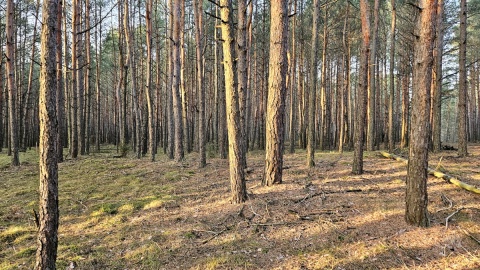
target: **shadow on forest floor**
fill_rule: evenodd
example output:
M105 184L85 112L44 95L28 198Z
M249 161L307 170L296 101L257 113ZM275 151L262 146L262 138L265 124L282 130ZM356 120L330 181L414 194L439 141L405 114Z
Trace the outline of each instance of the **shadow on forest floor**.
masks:
M229 201L228 161L220 159L209 159L206 169L196 169L196 153L189 154L184 162L180 165L159 154L158 161L151 163L147 159L113 158L114 150L113 146L104 146L104 151L62 163L59 170L60 208L61 217L58 256L58 269L65 269L70 262L78 263L78 269L480 269L480 243L473 239L480 239L480 196L465 191L434 178L428 179L429 209L431 216L431 227L425 229L409 226L403 221L405 167L402 163L382 158L374 152L367 152L365 158L365 175L355 176L351 174L352 153L316 152L316 168L305 169L305 151L285 155L284 183L270 188L260 186L263 169L263 153L258 151L249 154L248 163L252 171L247 177L249 199L244 205L232 205ZM34 150L22 154L21 159L27 161L18 168L10 168L4 152L0 154L0 269L30 269L34 261L36 240L32 209L37 209L38 185L37 155ZM456 152L448 151L431 155L430 165L435 167L439 164L449 172L474 185L480 183L480 145L470 145L470 157L456 158ZM449 220L448 230L445 226L445 218L461 207L465 208ZM452 208L444 205L445 196L453 202Z

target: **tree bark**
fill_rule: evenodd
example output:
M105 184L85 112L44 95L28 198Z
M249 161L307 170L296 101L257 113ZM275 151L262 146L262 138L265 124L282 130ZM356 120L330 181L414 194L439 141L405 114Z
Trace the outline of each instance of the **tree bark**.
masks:
M7 0L6 21L6 67L7 77L8 99L9 128L10 134L10 147L12 155L11 162L12 166L20 166L17 132L16 109L16 101L17 95L15 79L15 63L14 52L15 48L14 39L14 27L13 23L15 14L14 13L14 5L13 0Z
M203 62L204 58L202 52L203 44L202 40L203 34L203 10L202 1L198 0L194 0L195 29L196 49L197 82L199 111L198 124L198 134L199 156L198 167L202 168L206 166L206 160L205 137L205 90L203 68Z
M78 154L78 149L79 145L78 140L78 128L77 124L78 110L78 97L77 93L78 91L77 86L78 74L77 69L79 68L78 61L78 35L80 24L79 19L79 5L78 0L72 0L72 39L71 50L72 62L71 85L71 94L70 92L71 100L71 119L70 123L71 129L71 137L70 154L72 158L77 158Z
M181 0L173 0L172 12L173 14L173 25L172 34L173 50L172 55L173 59L173 67L172 88L171 88L173 100L173 118L175 126L175 147L174 156L176 161L179 162L183 160L184 156L183 133L182 110L182 101L180 91L180 71L181 67L180 60L180 47L181 23Z
M56 100L57 120L58 124L57 133L57 162L63 162L63 149L65 145L64 135L66 130L65 124L65 99L64 95L65 87L64 88L65 82L64 77L62 72L63 70L63 58L62 53L63 49L62 42L62 28L63 12L64 0L60 0L58 3L57 17L56 21L57 25L56 38L56 61L57 65L56 70L57 74L56 75L57 87Z
M412 95L411 137L409 148L409 160L406 187L406 206L405 219L407 223L417 226L425 227L429 225L429 221L427 207L428 202L427 187L428 147L430 132L429 120L430 102L430 94L433 59L434 26L437 2L436 0L419 0L419 16L416 23L414 46L413 84Z
M288 67L287 51L288 37L288 0L281 1L271 1L270 39L269 76L268 81L269 85L268 92L268 97L266 129L265 171L262 184L269 186L282 183L283 163L284 139L284 129L286 86L286 79Z
M367 151L374 151L375 137L375 112L376 108L375 104L376 94L376 76L377 58L376 54L377 50L377 38L379 18L378 19L379 7L379 0L375 0L374 3L373 13L374 19L372 33L371 32L370 52L368 68L368 89L367 93L368 97L367 118L368 119L367 126Z
M57 269L55 264L57 255L59 215L58 206L58 170L56 144L57 144L57 118L56 113L57 101L56 97L57 87L57 65L56 61L57 37L57 25L59 6L59 0L47 0L43 2L43 24L41 38L41 58L40 85L39 108L40 126L39 163L40 173L39 223L37 243L38 243L36 258L35 269Z
M232 200L233 203L243 203L247 198L244 165L245 154L243 150L240 126L240 118L239 97L236 85L236 75L234 59L234 41L232 31L233 20L232 9L232 0L220 0L220 7L221 28L223 43L223 61L225 77L226 106L227 116L227 122L229 145L229 159L230 177Z
M444 35L444 27L443 23L444 13L444 0L438 0L437 12L436 25L436 46L434 52L434 80L432 80L433 84L432 89L433 93L432 100L432 133L433 151L437 152L441 151L441 109L442 101L441 103L442 93L442 79L443 75L442 68L443 51Z
M27 90L23 106L23 132L21 142L22 151L25 151L29 147L27 141L27 137L29 129L28 126L28 122L29 118L28 117L30 109L33 106L30 103L30 98L32 90L33 78L34 65L34 61L30 61ZM32 43L31 54L30 59L34 60L35 54L36 45L37 31L37 24L38 20L35 20L33 32ZM35 15L36 19L38 17L40 5L40 1L37 0L36 4Z
M357 93L356 116L354 130L354 156L352 168L352 174L363 174L363 154L365 131L364 131L366 111L366 97L368 90L368 70L370 43L370 31L369 8L367 0L360 0L360 12L363 38L360 59L360 66Z
M467 82L466 59L466 51L467 35L466 31L467 25L467 5L466 0L460 0L460 25L459 30L460 34L459 51L459 84L458 117L458 154L461 158L467 155L467 139L468 141L467 132Z
M388 116L388 148L390 152L394 152L393 151L395 147L394 128L394 106L395 84L394 70L395 66L395 39L396 33L395 35L396 27L396 9L395 0L391 0L392 18L391 19L390 44L389 67L389 93Z
M147 103L148 117L148 122L149 148L148 152L150 153L150 159L152 162L155 161L155 154L156 142L155 129L154 106L153 102L154 98L153 91L152 80L151 75L152 77L152 0L147 0L146 7L146 33L147 53L147 57L146 84L145 91ZM159 53L157 50L157 54Z
M316 95L317 73L317 52L316 54L318 43L318 26L320 11L320 7L319 0L314 0L313 4L314 6L313 16L312 39L312 47L311 51L313 55L311 58L310 75L310 91L308 102L308 115L307 156L307 167L311 168L315 166L314 158L315 148L315 115Z
M246 154L247 150L246 129L246 103L247 91L249 91L247 88L247 70L248 72L247 53L248 53L246 36L247 32L247 0L237 0L238 10L238 17L236 46L237 52L237 73L238 83L237 85L239 97L240 115L240 124L241 126L243 150Z
M291 47L290 68L290 120L289 133L290 143L289 152L294 154L296 143L296 136L297 114L296 116L297 108L297 74L296 64L297 66L296 43L297 16L298 15L294 15L292 19L291 34L292 32L291 42L290 49ZM297 0L294 0L292 13L296 14L297 10Z

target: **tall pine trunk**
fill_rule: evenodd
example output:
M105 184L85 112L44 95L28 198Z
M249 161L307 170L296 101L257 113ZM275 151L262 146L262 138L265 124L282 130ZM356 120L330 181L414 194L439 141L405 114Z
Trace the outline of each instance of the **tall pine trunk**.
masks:
M458 106L458 156L463 157L467 155L467 142L468 138L467 131L467 81L466 58L466 51L467 35L466 31L467 25L467 5L466 0L460 0L460 25L459 29L460 33L459 52L459 90L458 97L459 95Z
M352 174L363 174L363 157L365 133L364 126L365 128L366 110L366 98L368 90L368 70L370 43L370 25L368 0L360 0L360 10L363 38L360 59L360 68L359 72L356 105L356 116L354 128L354 153L352 169Z
M59 0L47 0L43 2L43 24L41 38L41 68L39 81L40 85L39 106L40 128L39 160L40 178L39 192L40 196L39 201L39 223L37 243L38 243L35 267L36 270L50 269L56 269L56 263L58 240L59 213L58 208L58 169L56 145L57 143L57 118L56 114L57 70L56 55L57 41L56 32L61 30L57 28L57 15L59 4Z
M288 0L282 0L280 1L272 1L271 6L270 39L270 45L268 89L268 94L266 124L266 144L265 171L262 184L269 186L282 183L285 122L284 124L285 114L286 80L288 65L287 53L288 35Z
M414 53L412 97L411 135L409 149L409 159L407 171L406 192L406 206L405 219L407 223L417 226L425 227L429 225L427 206L428 205L427 186L428 147L430 132L429 120L430 102L430 94L433 59L434 26L437 2L436 0L419 0L419 16L416 23L414 47Z
M15 15L14 10L14 5L13 0L7 0L6 29L6 67L7 77L8 99L8 111L9 119L8 117L10 136L9 135L10 143L10 147L12 155L11 162L12 166L20 166L17 132L16 105L17 95L15 77L15 63L14 52L15 48L14 39L14 23L13 25Z
M232 30L233 27L232 0L220 0L220 4L221 8L220 12L222 37L223 43L223 62L225 78L224 79L225 83L226 103L227 123L229 146L229 158L230 178L232 201L234 203L243 203L247 198L244 165L245 154L243 148L241 134L239 97L236 85L236 75L234 53L234 42Z
M319 0L314 0L313 26L312 29L312 46L311 53L313 54L311 58L310 73L310 88L308 101L308 110L307 145L307 167L314 167L315 165L314 159L315 147L315 127L316 95L317 73L317 56L318 34L317 35L318 30L320 7Z

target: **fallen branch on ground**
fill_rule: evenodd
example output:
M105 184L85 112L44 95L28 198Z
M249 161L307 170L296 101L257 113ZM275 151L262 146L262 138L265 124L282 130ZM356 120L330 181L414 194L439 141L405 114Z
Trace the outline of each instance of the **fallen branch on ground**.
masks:
M461 229L462 231L473 240L479 244L480 246L480 240L475 237L470 233L466 230L462 228Z
M429 168L427 168L428 174L435 176L435 177L443 179L448 182L471 192L478 194L480 194L480 189L472 185L465 183L454 177L436 170ZM385 157L399 161L404 162L402 163L408 164L408 160L399 156L395 155L385 152L381 151L380 154Z
M456 214L460 212L463 208L464 207L462 207L458 209L454 212L448 216L447 217L445 220L445 224L447 230L448 228L448 223L449 219L453 217Z

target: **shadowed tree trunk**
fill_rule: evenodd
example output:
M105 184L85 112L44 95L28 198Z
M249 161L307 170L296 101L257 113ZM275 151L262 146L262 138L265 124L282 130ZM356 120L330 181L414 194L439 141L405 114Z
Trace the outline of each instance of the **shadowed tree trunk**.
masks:
M467 82L466 59L466 46L467 40L466 31L467 23L466 25L467 17L467 5L466 0L460 0L460 25L459 30L460 34L459 51L459 89L458 112L458 154L461 158L467 155L467 88Z
M246 111L247 83L248 75L247 71L248 67L247 58L247 39L246 41L247 33L247 0L237 0L238 9L238 13L237 36L236 42L237 46L237 63L238 83L237 85L239 97L240 115L240 120L242 136L243 150L245 154L247 152L246 125Z
M62 72L63 70L63 58L62 53L63 49L62 36L62 31L63 9L64 0L58 1L57 19L56 44L56 53L57 73L56 77L57 83L56 103L57 111L57 120L58 124L57 135L57 162L63 162L63 149L65 145L64 134L66 130L65 111L65 100L64 96L65 86L64 88L65 82L64 77Z
M71 49L72 65L70 94L71 100L71 119L70 123L71 129L71 137L70 154L72 158L77 158L78 154L78 149L79 145L78 140L78 128L77 124L78 110L77 80L79 80L77 71L79 67L78 62L78 48L77 50L78 42L78 34L80 25L79 16L79 5L78 0L72 0L72 40Z
M379 20L378 16L379 10L379 0L375 0L374 3L373 13L374 19L372 33L371 32L370 52L368 68L368 89L367 93L368 97L367 118L368 119L367 126L367 151L374 151L375 141L375 110L377 109L375 105L376 93L376 81L377 55L377 37Z
M264 176L262 184L270 186L274 184L279 184L282 182L283 164L284 138L284 128L286 88L286 79L288 67L287 51L288 33L288 0L271 1L270 43L269 72L268 82L269 86L268 91L266 131L265 170Z
M247 198L244 167L245 161L245 154L243 148L241 134L239 97L236 85L236 75L234 53L234 42L232 30L233 21L232 8L232 0L220 0L220 7L221 28L223 44L223 62L225 78L226 107L227 123L229 146L229 157L230 179L232 199L233 203L243 203Z
M429 225L427 206L428 202L427 188L428 147L430 132L429 120L430 102L430 94L433 59L434 26L436 10L437 0L420 0L418 5L420 14L417 20L414 41L414 56L412 94L412 102L411 131L409 150L409 159L406 186L406 206L405 219L407 223L418 226L425 227Z
M199 158L198 165L200 169L206 166L206 160L205 137L205 92L203 68L203 61L204 59L202 54L203 44L202 40L203 34L203 8L201 0L194 0L195 29L196 49L197 82L199 111L198 124L198 132Z
M443 74L442 69L443 50L444 36L443 32L444 32L443 18L444 16L444 0L438 0L436 23L436 46L434 50L434 72L432 76L432 90L433 94L432 99L432 133L433 151L437 152L441 150L441 116L442 78Z
M365 132L364 129L366 119L366 97L368 89L368 63L370 44L370 28L369 11L368 0L360 0L360 10L363 38L360 59L360 66L358 82L356 112L356 116L354 128L354 153L352 169L352 174L363 174L363 157Z
M58 170L56 144L57 144L57 118L56 114L57 70L56 55L57 41L56 32L61 30L57 28L57 13L59 10L59 0L47 0L43 2L43 14L41 40L41 68L39 81L40 85L39 105L40 131L39 157L40 181L39 191L40 195L39 202L39 223L35 269L39 270L48 269L57 269L55 265L57 254L59 217L58 206Z
M15 79L15 63L14 52L15 48L14 39L14 27L13 23L15 14L14 13L14 5L13 0L7 0L6 29L6 67L7 77L8 99L8 111L9 119L8 117L10 136L10 147L12 155L11 162L13 166L20 166L19 156L17 127L16 114L16 99L17 95Z
M146 32L147 54L146 86L145 90L147 102L148 118L149 151L151 161L155 161L155 149L156 141L155 130L154 107L153 101L154 97L153 94L152 77L151 79L152 71L152 14L152 0L147 0L146 7ZM156 53L159 54L158 50Z
M34 130L28 127L29 115L30 108L32 107L30 103L30 98L32 90L33 78L34 65L34 61L31 61L29 69L27 91L25 96L25 100L23 106L23 132L21 140L21 145L22 151L26 151L29 146L27 141L28 137L27 136L29 131ZM38 20L35 20L33 32L32 43L31 54L30 59L34 59L35 55L37 32L37 24ZM40 1L37 0L36 4L35 15L36 19L38 17L40 5Z

